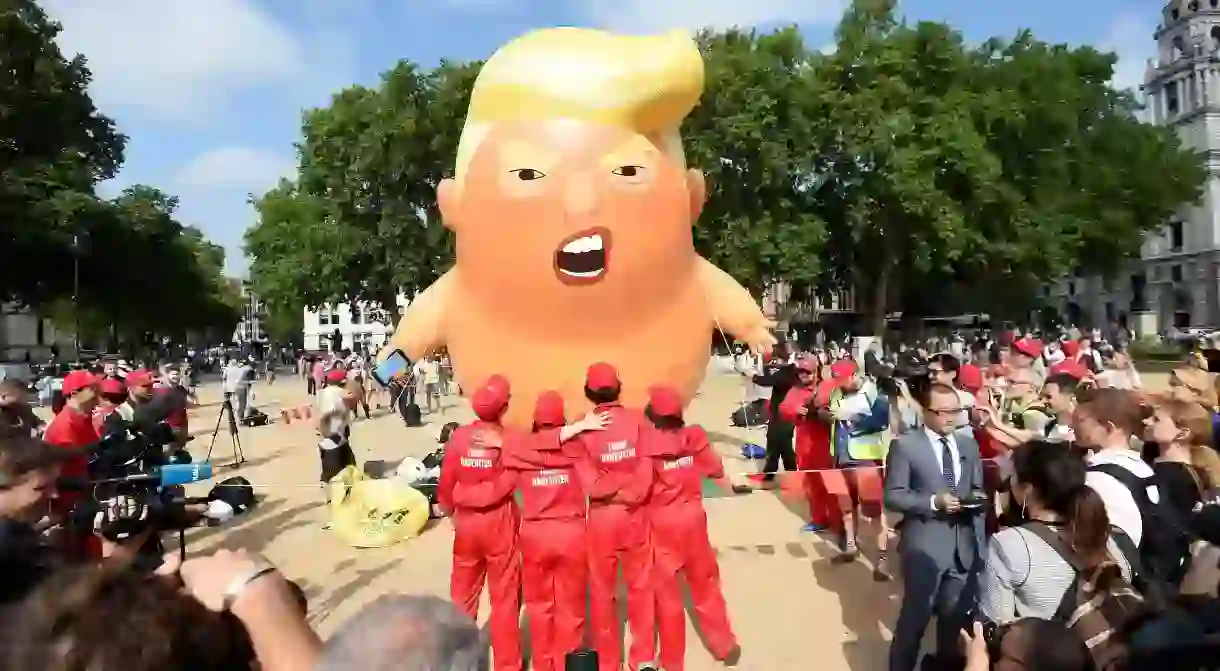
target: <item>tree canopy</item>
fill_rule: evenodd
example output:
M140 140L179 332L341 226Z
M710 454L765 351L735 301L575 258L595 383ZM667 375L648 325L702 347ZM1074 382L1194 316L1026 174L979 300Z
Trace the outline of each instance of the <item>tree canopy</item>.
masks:
M808 48L795 27L771 32L703 32L697 37L706 63L706 93L682 129L689 162L708 177L708 201L694 232L697 249L756 293L777 281L787 282L799 295L853 288L877 330L888 310L925 313L952 296L957 308L999 312L998 295L1014 313L1028 314L1035 286L1075 272L1115 274L1135 255L1145 234L1163 225L1176 209L1197 199L1206 175L1199 157L1181 147L1172 130L1139 122L1132 94L1110 87L1116 57L1096 49L1044 43L1027 31L973 45L947 23L900 21L893 0L856 0L843 15L831 54ZM254 281L268 299L302 306L358 298L389 305L394 289L421 290L452 263L452 245L435 212L435 184L451 169L469 94L480 63L442 63L432 71L402 60L374 87L352 87L335 95L330 106L304 114L298 176L257 200L262 219L246 236Z
M216 331L226 340L237 320L236 299L223 277L224 249L207 241L201 232L173 219L178 200L151 187L134 185L112 200L97 196L97 183L115 176L122 163L126 140L111 120L96 110L86 90L91 78L84 56L65 60L54 41L60 29L33 0L13 0L0 8L0 70L7 74L0 83L0 301L29 305L70 329L78 319L86 336L122 335L130 340L141 340L149 334L170 335Z

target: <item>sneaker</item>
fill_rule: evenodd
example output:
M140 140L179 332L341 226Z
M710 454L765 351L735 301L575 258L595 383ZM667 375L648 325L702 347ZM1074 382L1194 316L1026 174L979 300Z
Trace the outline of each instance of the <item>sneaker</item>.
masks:
M823 531L825 528L825 526L815 523L811 522L802 527L801 531L808 533L817 533Z
M846 540L841 545L841 552L837 559L839 561L843 563L854 561L859 556L858 546L854 540Z
M322 530L324 530L328 531L333 529L333 526L331 522L327 522L322 526Z
M725 667L735 667L740 661L742 650L740 645L735 645L729 653L719 660Z

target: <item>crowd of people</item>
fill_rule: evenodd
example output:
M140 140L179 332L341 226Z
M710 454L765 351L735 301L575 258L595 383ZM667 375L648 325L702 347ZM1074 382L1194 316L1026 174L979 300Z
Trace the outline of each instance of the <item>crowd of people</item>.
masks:
M496 375L467 394L477 419L447 432L435 502L455 528L449 603L410 597L383 597L362 611L325 645L307 624L302 592L257 555L243 551L141 565L125 542L92 535L80 542L59 532L81 493L57 490L65 476L80 475L107 421L128 421L151 402L171 407L182 442L191 396L178 371L76 371L64 378L62 407L47 426L25 404L25 388L0 384L0 597L6 607L0 669L343 669L412 662L437 669L521 669L525 655L519 617L529 616L529 662L535 670L562 669L569 658L595 656L600 670L683 670L687 651L684 582L703 642L713 657L731 666L742 654L729 618L701 499L704 478L731 485L704 429L685 422L678 392L654 385L645 408L623 407L618 370L602 362L588 369L584 389L593 411L570 418L557 392L533 398L533 430L515 431L500 424L513 398L510 381ZM772 391L764 409L767 437L758 485L799 494L809 507L808 532L829 534L842 562L870 561L876 581L901 579L902 601L888 663L893 671L916 669L926 628L935 615L937 650L924 656L923 669L1037 668L1049 671L1204 667L1220 634L1220 458L1216 451L1217 383L1198 359L1174 369L1167 390L1148 394L1123 350L1068 337L1047 345L1030 336L997 337L995 346L933 353L916 346L852 355L836 348L798 353L781 343L756 366L740 366L751 384ZM352 462L349 425L366 394L367 361L351 356L325 361L318 391L324 480ZM493 607L486 633L473 624L484 588ZM623 607L631 637L624 656L619 609ZM428 368L413 372L427 385Z
M962 658L965 652L1042 669L1115 669L1172 654L1182 668L1197 668L1220 625L1213 614L1217 577L1214 524L1220 517L1215 488L1220 484L1220 459L1216 450L1217 386L1200 357L1176 368L1164 393L1148 394L1124 349L1083 336L1050 342L1012 333L980 346L936 353L903 346L888 356L873 348L856 359L839 347L793 355L781 345L758 365L739 359L738 368L752 384L773 390L766 408L767 442L760 482L765 487L788 481L805 496L811 521L805 530L831 533L844 562L859 557L863 521L875 524L874 578L884 582L900 566L904 593L888 661L891 671L916 669L925 628L936 614L938 650L922 668L987 668L987 663ZM961 646L977 621L993 645ZM1162 622L1173 620L1177 637L1167 637ZM897 534L897 565L886 553Z

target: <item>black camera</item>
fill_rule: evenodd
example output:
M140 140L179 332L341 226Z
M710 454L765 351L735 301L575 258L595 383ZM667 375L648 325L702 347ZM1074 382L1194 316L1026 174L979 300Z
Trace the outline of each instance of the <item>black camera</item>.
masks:
M188 513L188 504L207 501L188 497L180 484L168 484L164 472L167 467L190 464L192 456L184 450L170 448L176 439L174 431L163 421L144 422L136 421L128 422L120 419L108 423L106 435L89 450L91 458L87 479L80 483L61 478L60 489L82 491L86 495L72 512L72 527L81 535L96 534L110 541L119 543L141 537L148 538L137 550L137 557L149 561L151 569L158 565L165 550L161 536L167 532L178 532L182 542L185 529L195 525L199 517ZM197 479L177 473L179 482Z

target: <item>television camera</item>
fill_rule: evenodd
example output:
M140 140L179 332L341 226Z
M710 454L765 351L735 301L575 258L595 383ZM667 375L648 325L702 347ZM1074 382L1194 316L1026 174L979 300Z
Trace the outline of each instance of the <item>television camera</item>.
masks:
M165 533L177 532L181 557L185 558L185 530L204 520L210 497L187 497L183 485L212 477L212 466L209 462L192 463L191 455L179 446L179 438L166 422L164 410L152 407L137 409L129 421L116 412L109 418L102 438L88 450L90 459L87 478L78 482L60 480L60 491L81 491L86 495L72 512L71 526L82 534L94 532L110 542L139 544L136 550L137 566L152 569L159 565L165 550L162 538Z

